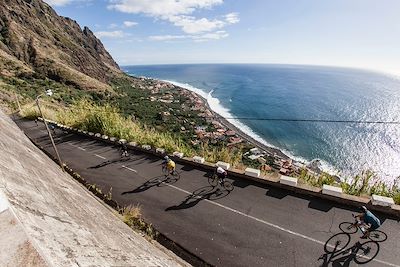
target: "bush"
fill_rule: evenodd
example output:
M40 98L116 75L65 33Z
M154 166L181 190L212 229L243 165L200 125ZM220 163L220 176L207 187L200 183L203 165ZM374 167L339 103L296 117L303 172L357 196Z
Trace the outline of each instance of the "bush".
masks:
M138 204L137 206L130 205L120 210L120 212L123 218L124 223L125 223L130 227L138 230L144 233L151 238L155 239L156 238L158 234L151 224L148 224L143 220L141 212L141 208Z
M315 175L309 172L307 169L303 168L297 176L297 178L307 184L318 187L322 187L324 184L331 185L335 183L335 180L333 176L327 173L323 172L319 175Z
M344 192L348 194L353 195L359 196L362 194L369 194L370 188L370 182L374 177L376 180L376 174L373 172L369 170L365 171L363 171L360 175L356 175L352 180L347 179L343 182L341 184L341 188L342 186Z

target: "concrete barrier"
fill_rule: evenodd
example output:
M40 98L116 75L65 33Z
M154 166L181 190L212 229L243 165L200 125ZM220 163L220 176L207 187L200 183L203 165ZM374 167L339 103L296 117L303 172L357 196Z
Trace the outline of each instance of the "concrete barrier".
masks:
M113 137L111 137L110 140L112 142L116 142L117 138Z
M322 193L327 195L341 197L343 193L342 190L342 188L329 185L324 184L322 189Z
M260 177L261 172L260 171L260 170L252 168L246 168L245 171L245 175L251 176L254 177Z
M184 153L176 151L173 153L173 156L180 158L183 158L184 154Z
M161 148L157 148L156 151L156 153L163 154L165 153L165 149Z
M83 134L87 135L89 133L87 131L83 131Z
M223 168L225 170L229 170L230 166L230 164L225 162L219 161L215 164L215 166Z
M134 147L138 146L137 145L137 143L135 142L129 142L129 144L127 145Z
M94 136L94 133L93 132L89 132L88 135L90 136Z
M394 205L394 200L391 198L378 195L373 194L371 198L371 201L372 205L383 206L390 206Z
M105 140L108 140L110 138L106 135L102 135L101 138Z
M142 145L142 148L146 150L151 150L151 146L149 145Z
M297 178L281 175L280 178L279 182L282 184L288 185L291 186L297 186L298 182L298 179Z
M119 142L120 143L126 144L127 142L127 140L125 139L120 139Z
M193 157L193 161L199 163L203 164L205 161L205 159L203 157L195 156Z
M94 136L98 138L101 138L101 134L100 133L96 133Z

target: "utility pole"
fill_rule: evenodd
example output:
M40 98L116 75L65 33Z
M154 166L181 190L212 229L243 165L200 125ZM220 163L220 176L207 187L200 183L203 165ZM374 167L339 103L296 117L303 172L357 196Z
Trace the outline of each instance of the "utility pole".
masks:
M59 154L53 139L52 135L50 131L46 120L44 117L40 107L39 100L39 99L42 95L42 94L36 97L36 103L38 107L39 111L44 123L50 139L54 150L56 154L59 164L62 170L65 171ZM50 96L52 95L52 91L49 89L50 90L46 90L46 94Z

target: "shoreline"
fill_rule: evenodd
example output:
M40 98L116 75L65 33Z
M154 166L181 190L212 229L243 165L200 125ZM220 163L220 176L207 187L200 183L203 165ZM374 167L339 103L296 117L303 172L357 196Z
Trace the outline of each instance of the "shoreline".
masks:
M203 107L203 113L209 113L208 117L198 116L205 119L207 122L216 121L222 126L226 128L226 132L233 131L237 137L243 140L240 142L261 150L261 153L273 158L274 162L271 167L278 172L283 168L290 173L291 172L298 172L301 168L305 167L310 171L318 175L319 173L324 171L321 167L319 160L309 162L309 163L299 160L291 156L289 156L280 149L264 143L242 129L231 122L222 115L212 109L208 101L208 94L200 89L187 84L182 84L182 83L169 80L163 80L150 77L140 76L136 78L153 80L155 82L167 84L183 96L192 95L192 99L191 102L193 106L198 105ZM252 129L239 121L237 122L250 129ZM163 86L159 85L160 89Z
M205 103L205 104L208 110L214 115L216 120L217 120L224 126L230 130L233 130L238 136L244 140L245 140L256 147L271 154L274 158L279 157L286 160L290 159L290 157L283 153L280 149L271 147L261 143L253 138L249 135L245 133L239 128L230 122L222 116L211 109L206 99L205 100L202 96L198 96L201 97ZM294 159L291 160L295 161Z
M203 102L203 104L208 111L213 114L213 119L216 120L229 130L233 130L237 135L245 141L253 145L261 150L266 152L276 159L278 160L282 159L287 160L291 159L294 162L298 162L298 161L290 157L283 152L279 149L264 144L258 141L230 122L225 118L221 115L214 111L210 106L206 98L195 91L172 83L176 87L196 94ZM164 82L171 83L170 81L162 81Z
M208 111L213 114L214 119L218 121L225 127L229 130L233 130L238 136L249 143L253 144L253 145L261 150L265 151L275 158L278 157L287 160L291 159L295 162L301 162L290 157L283 152L278 148L272 147L262 143L249 135L229 121L221 115L212 109L208 103L207 99L196 91L202 89L194 88L197 90L192 90L184 86L184 84L168 80L158 80L160 81L168 83L182 90L186 90L195 94L203 101L203 104ZM155 79L151 78L149 79Z

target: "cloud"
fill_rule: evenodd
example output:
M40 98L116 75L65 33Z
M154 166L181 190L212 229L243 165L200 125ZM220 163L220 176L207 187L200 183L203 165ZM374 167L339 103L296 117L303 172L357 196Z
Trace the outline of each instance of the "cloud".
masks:
M234 13L230 13L224 16L225 17L225 21L230 24L234 24L239 22L240 21L238 13L232 12Z
M206 32L212 32L223 28L228 25L237 23L240 21L238 13L230 13L219 18L220 19L198 18L190 15L199 9L211 8L217 5L223 4L223 0L141 0L109 0L110 2L107 8L126 13L143 14L163 20L168 21L174 25L181 28L184 33L191 34L202 34Z
M196 35L192 37L195 41L200 42L211 40L218 40L223 39L228 37L230 35L225 31L218 31L211 33L207 33L200 35Z
M69 4L73 2L77 2L81 4L91 4L92 0L45 0L43 1L52 6L64 6Z
M210 8L216 5L219 5L223 3L223 0L157 0L110 0L110 5L108 5L108 9L113 9L122 12L127 13L131 13L135 14L142 13L155 17L166 17L183 14L189 14L193 12L197 9Z
M153 41L169 41L173 40L184 39L188 38L188 36L182 35L158 35L154 36L150 36L149 39Z
M196 42L202 42L212 40L219 40L225 38L226 38L230 35L225 31L217 31L215 32L202 34L198 35L199 34L193 35L159 35L151 36L150 35L149 40L156 41L167 41L184 40L186 39L193 40Z
M118 28L118 24L115 23L111 23L108 27L109 29L113 29Z
M43 1L52 6L63 6L68 4L74 0L45 0Z
M172 23L176 26L181 27L184 32L189 34L193 34L213 31L214 30L219 29L225 26L225 22L218 20L209 20L206 18L196 19L195 17L187 16L174 16L169 18L169 21Z
M99 38L122 38L126 36L126 34L122 31L100 31L93 33Z
M129 21L124 21L123 23L125 27L132 27L138 25L138 23L137 22Z

